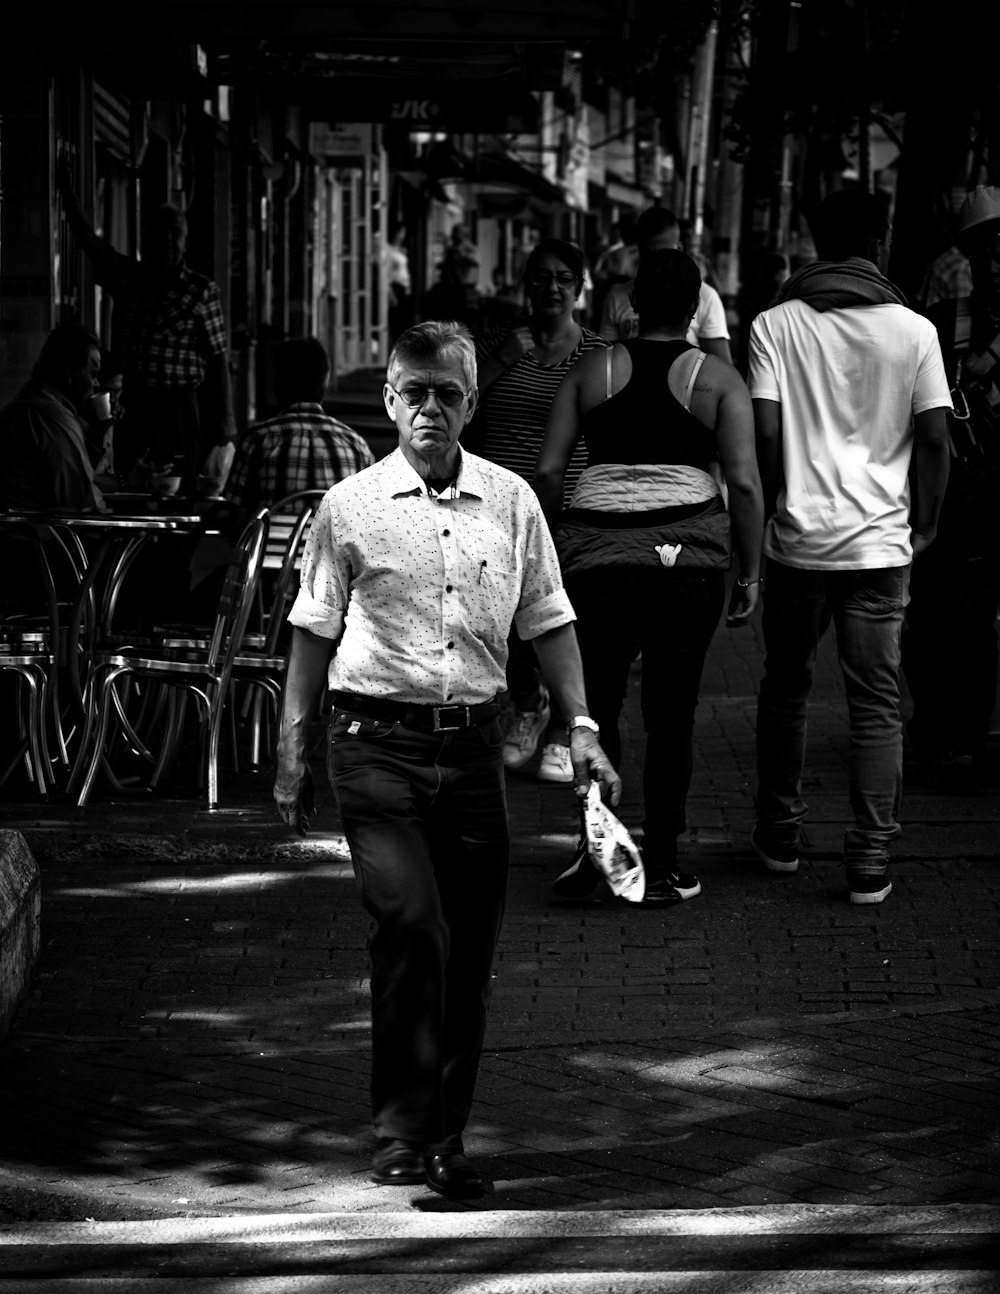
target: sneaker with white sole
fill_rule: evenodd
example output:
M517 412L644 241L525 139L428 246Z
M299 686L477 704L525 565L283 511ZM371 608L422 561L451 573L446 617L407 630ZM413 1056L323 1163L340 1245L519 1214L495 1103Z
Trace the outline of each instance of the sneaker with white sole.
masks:
M547 692L543 691L539 708L529 711L511 710L508 720L503 749L503 762L507 769L519 769L529 761L535 753L539 740L549 723L550 711Z
M536 776L539 781L554 783L569 783L573 781L574 774L568 746L554 742L543 745L542 754Z
M645 891L641 906L647 907L668 906L693 898L701 893L701 886L697 877L675 869L665 874L659 874L651 881L647 880Z
M849 900L851 904L864 905L878 904L884 901L891 892L893 886L886 875L861 875L848 873Z
M751 847L755 855L769 871L784 873L795 873L799 864L798 849L778 845L764 837L758 824L751 830L750 841Z

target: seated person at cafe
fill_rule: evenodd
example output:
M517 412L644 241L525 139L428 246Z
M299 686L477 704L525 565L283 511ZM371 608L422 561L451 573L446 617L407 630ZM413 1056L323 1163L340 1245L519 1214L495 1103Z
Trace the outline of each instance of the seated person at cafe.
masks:
M80 325L61 325L51 332L44 343L29 380L0 411L0 460L4 464L0 480L0 507L8 511L50 509L101 511L108 510L96 481L87 448L82 415L97 386L101 365L101 348L96 336Z
M259 507L269 507L288 495L307 490L324 490L374 463L374 455L362 436L324 411L322 403L330 375L330 361L324 346L315 338L285 340L274 351L274 393L279 413L251 427L239 443L223 493L224 501L208 517L223 534L204 537L191 562L192 609L204 617L217 600L231 548L244 525Z
M129 477L116 471L114 440L122 409L121 400L123 381L123 365L119 358L110 351L104 351L98 388L87 403L82 418L88 454L98 487L105 493L120 490L128 484Z
M346 425L324 412L322 401L329 381L330 363L326 350L316 338L285 340L274 351L274 393L279 409L278 414L251 427L239 443L223 495L243 521L260 506L270 506L285 496L305 490L326 489L376 461L365 439Z

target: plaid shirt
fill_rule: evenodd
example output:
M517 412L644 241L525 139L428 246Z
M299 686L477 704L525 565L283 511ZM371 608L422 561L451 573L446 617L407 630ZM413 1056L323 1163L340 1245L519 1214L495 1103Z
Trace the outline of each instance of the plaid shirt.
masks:
M324 412L320 403L298 402L289 406L276 416L250 428L239 444L223 494L228 501L247 508L269 506L286 495L312 489L325 489L373 464L375 459L367 443L359 434Z
M164 289L163 283L150 279L146 265L107 246L95 258L95 277L113 296L115 303L114 346L124 357L129 374L143 385L155 387L199 386L204 380L207 359L228 351L227 337L218 287L212 280L182 265Z
M146 385L167 387L202 384L205 375L206 359L227 351L227 341L218 288L214 282L183 265L164 293L140 292L127 298L120 343L130 371Z
M925 311L939 302L969 297L972 291L971 269L967 257L953 245L940 254L929 267L921 288L920 298Z

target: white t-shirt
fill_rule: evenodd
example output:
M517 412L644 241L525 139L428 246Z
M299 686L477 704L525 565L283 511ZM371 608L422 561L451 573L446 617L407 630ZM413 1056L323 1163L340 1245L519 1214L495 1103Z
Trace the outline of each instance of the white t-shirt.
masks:
M632 282L613 285L606 294L603 305L599 333L605 340L613 342L629 339L638 335L639 327L638 317L631 304L629 297L632 286ZM703 281L699 293L699 302L687 335L688 343L698 345L700 339L729 339L725 310L719 292Z
M936 330L928 320L897 304L817 311L802 300L792 300L760 313L751 325L748 384L752 398L777 401L781 405L784 484L765 532L764 553L790 566L817 569L867 569L907 565L911 559L908 474L913 444L912 415L937 407L952 407Z

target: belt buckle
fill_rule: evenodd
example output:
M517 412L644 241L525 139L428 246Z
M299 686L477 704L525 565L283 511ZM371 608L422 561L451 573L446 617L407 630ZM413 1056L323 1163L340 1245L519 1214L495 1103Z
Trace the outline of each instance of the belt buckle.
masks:
M433 732L455 731L471 726L470 706L466 705L453 705L449 706L433 707ZM456 712L464 712L465 722L449 724L441 722L441 716L445 711Z

